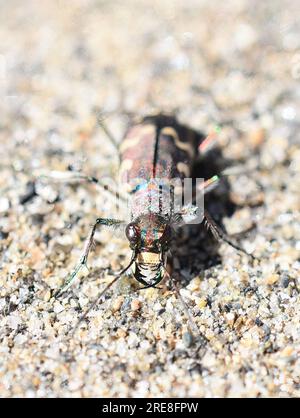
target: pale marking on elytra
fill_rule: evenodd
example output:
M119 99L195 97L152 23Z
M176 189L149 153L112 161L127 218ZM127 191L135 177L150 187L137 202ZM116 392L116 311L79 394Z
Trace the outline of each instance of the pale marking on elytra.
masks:
M133 164L133 160L129 159L124 159L126 160L123 160L120 166L120 173L121 175L125 173L125 172L130 170L132 168Z
M126 139L121 143L120 148L120 152L122 153L129 148L135 147L136 146L141 142L143 135L150 134L150 133L154 135L155 135L155 128L151 125L144 125L146 126L142 126L139 130L138 135L133 135L133 137L130 137Z
M189 177L190 175L190 170L188 165L182 162L178 162L176 168L177 166L177 170L181 173L184 173L185 177Z
M182 142L179 137L175 129L171 127L164 127L161 131L162 134L167 135L172 137L176 146L180 149L187 152L190 156L192 158L194 157L195 153L195 151L192 145L193 144L191 144L187 142Z

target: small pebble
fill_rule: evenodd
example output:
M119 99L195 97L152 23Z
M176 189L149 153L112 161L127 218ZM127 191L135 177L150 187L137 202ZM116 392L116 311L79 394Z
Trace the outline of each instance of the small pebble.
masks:
M289 346L285 347L281 352L281 355L284 357L288 357L292 355L294 351L293 347Z
M235 313L231 312L227 313L226 312L225 317L227 322L231 327L234 323L235 319Z
M57 314L61 313L64 309L64 308L59 302L55 302L54 307L54 312Z
M141 301L137 299L134 299L131 303L131 309L132 311L136 311L140 309L142 305Z
M0 200L0 213L4 213L8 211L9 209L9 200L7 198L3 197L1 197Z
M44 301L47 302L51 299L51 291L49 290L47 290L43 298Z
M283 288L287 288L289 286L290 280L289 276L287 275L283 275L281 278L281 284Z
M112 311L115 312L119 311L121 308L123 304L124 300L124 296L118 296L114 301L112 305Z
M197 303L197 306L201 309L205 308L207 305L207 300L204 298L200 298Z
M127 334L127 331L123 329L119 328L117 331L117 336L120 338L125 338Z
M280 276L277 274L273 274L269 276L268 276L265 281L267 285L273 285L279 280Z
M193 335L189 332L185 332L182 337L184 345L188 348L193 344Z

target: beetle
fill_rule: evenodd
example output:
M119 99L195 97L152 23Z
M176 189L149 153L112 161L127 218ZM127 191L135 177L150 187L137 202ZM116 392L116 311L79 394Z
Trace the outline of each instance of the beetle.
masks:
M210 148L215 139L215 134L205 137L197 131L178 122L174 116L165 114L158 114L144 117L129 127L119 147L120 159L120 180L126 184L126 190L131 199L130 222L112 218L97 218L90 232L85 244L83 254L74 270L54 296L58 297L71 285L81 269L86 266L96 230L99 226L104 225L110 227L123 227L132 253L130 261L126 267L110 282L93 303L89 310L95 305L109 288L126 272L132 267L134 278L142 285L141 289L156 287L166 276L170 278L177 295L183 304L184 309L193 328L195 327L186 305L180 294L177 282L168 271L167 267L170 244L177 228L195 218L198 207L194 204L195 190L203 195L218 185L220 177L216 175L199 184L192 186L192 201L186 205L177 207L175 199L182 201L182 190L178 191L172 182L173 179L179 180L179 184L191 176L193 166ZM253 259L255 258L230 239L227 235L217 224L205 208L201 213L201 218L216 239L224 241L236 249L245 253ZM95 178L79 174L80 179L100 185L101 181ZM103 123L101 125L114 144L117 143ZM86 312L80 321L86 317Z

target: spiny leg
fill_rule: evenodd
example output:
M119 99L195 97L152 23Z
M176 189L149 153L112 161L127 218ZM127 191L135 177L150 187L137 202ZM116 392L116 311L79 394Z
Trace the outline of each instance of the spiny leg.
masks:
M197 194L199 192L205 195L215 189L219 184L222 176L224 175L222 171L221 176L215 175L208 179L202 182L194 189L192 203L186 205L182 207L181 211L177 212L172 220L178 223L179 219L183 221L182 223L186 223L183 217L189 217L193 218L194 214L195 214L198 207L196 200ZM213 227L214 225L219 232L217 240L223 237L224 241L226 236L225 232L220 229L211 218L208 213L206 221L207 223L209 218ZM255 224L249 228L242 233L246 233L255 228ZM241 251L245 252L246 251L238 247ZM237 245L233 243L230 245L234 246ZM227 237L229 241L231 239ZM240 232L237 236L241 234Z
M103 115L99 114L98 119L99 126L100 126L103 131L109 139L112 144L118 152L118 156L119 154L119 145L117 141L114 136L107 127L105 123L104 124L104 119Z
M220 181L220 177L218 175L214 175L214 176L204 181L198 186L198 190L202 192L204 195L210 192L217 187Z
M178 281L177 279L180 275L180 264L178 259L173 255L172 262L172 273L170 274L164 266L166 276L168 277L176 295L182 306L184 312L188 320L189 326L193 336L197 336L200 343L200 347L198 349L206 345L207 341L206 337L201 333L192 316L190 312L187 304L181 294L178 285ZM177 260L177 265L175 266Z
M86 311L79 319L72 333L73 337L80 324L87 316L89 312L93 309L107 291L116 281L120 279L125 272L129 269L134 262L137 256L136 252L133 252L131 259L128 265L123 269L121 271L108 285L104 288Z
M111 219L107 218L97 218L97 219L93 226L85 243L84 250L82 255L78 263L73 271L68 277L65 282L62 286L54 295L55 299L62 293L69 288L80 272L83 268L87 268L87 262L89 253L91 249L93 243L93 239L98 225L114 226L119 225L124 222L120 220Z
M221 126L215 126L213 131L208 134L207 137L203 139L198 147L199 159L205 157L209 151L216 147L218 143L218 139L217 135L221 132ZM237 165L223 169L221 173L219 173L220 177L239 176L237 175L246 174L256 171L258 169L258 165L250 161L250 167L249 164L245 168L245 164L241 165Z
M219 184L221 179L227 177L232 176L236 176L242 174L246 174L254 170L252 168L246 169L244 167L238 166L233 166L235 167L228 168L223 170L219 175L215 175L199 184L198 188L197 189L205 194L209 193L210 192L216 188Z
M213 131L208 134L207 137L202 140L198 148L200 158L204 156L213 148L217 145L217 135L221 130L222 129L218 126L216 126Z
M102 184L99 180L92 176L87 175L80 172L74 171L61 171L53 170L45 174L37 174L37 176L36 176L38 180L48 180L53 182L62 183L71 183L69 184L75 183L86 182L91 183Z
M202 208L197 203L197 199L196 201L198 191L204 195L209 192L217 186L219 182L219 177L216 175L199 184L193 191L192 202L187 204L181 208L180 212L173 213L175 207L171 207L170 214L171 212L170 218L174 225L182 225L189 222L197 217L197 211ZM174 187L173 189L173 195L171 198L171 204L174 200Z
M203 139L198 147L199 159L205 157L208 152L212 149L216 147L218 142L218 135L221 131L221 126L216 125L212 131L208 134L206 138ZM258 168L257 164L252 164L245 167L245 165L237 165L232 167L228 167L222 170L218 177L221 178L232 176L237 176L243 174L247 174L257 170Z
M182 306L184 312L188 320L189 325L191 332L195 339L196 335L200 344L200 345L197 351L202 347L203 347L207 344L207 340L205 336L201 333L196 324L190 312L187 304L181 294L178 285L178 283L174 276L168 273L171 283L176 295Z
M209 229L212 233L216 240L225 242L237 250L241 252L242 252L248 256L253 260L257 259L251 254L250 254L244 249L237 244L233 242L230 238L212 218L207 210L205 210L204 213L204 219L205 223Z
M223 172L219 175L221 176L216 175L206 180L199 185L198 190L199 191L203 193L204 195L210 192L216 188L219 185L221 178L230 175L235 175L236 173L237 172L232 173L234 172L221 171ZM254 223L253 225L245 230L236 234L232 235L232 238L242 236L240 235L245 234L254 229L255 229L256 225ZM226 236L225 232L221 230L221 229L213 220L208 213L208 217L210 218L212 224L218 229L220 234L222 234L222 236ZM229 245L235 246L233 245L237 245L233 243ZM246 251L242 249L241 249L240 250L244 252ZM230 240L229 236L227 238ZM249 255L251 254L246 253ZM207 218L206 221L207 223ZM216 238L219 239L221 238Z
M37 179L60 183L68 183L73 184L86 182L87 183L93 184L99 187L103 191L107 192L115 197L116 197L124 202L127 202L128 196L124 194L125 195L121 195L120 190L114 190L107 184L103 181L93 176L88 175L80 172L68 171L56 171L54 170L46 174L37 175Z
M198 187L198 190L206 194L210 192L216 188L219 184L221 179L225 177L233 176L241 174L245 174L250 171L250 168L247 172L247 170L243 170L243 167L236 166L229 169L226 169L222 171L219 175L215 175L208 179L203 181Z

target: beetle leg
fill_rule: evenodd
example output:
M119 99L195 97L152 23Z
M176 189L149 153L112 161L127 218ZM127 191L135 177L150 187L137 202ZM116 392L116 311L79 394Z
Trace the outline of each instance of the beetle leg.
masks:
M103 131L117 151L119 156L119 146L118 142L115 138L113 134L111 132L107 127L104 121L104 117L100 114L97 119L99 124L99 125Z
M199 185L198 190L203 192L204 194L208 193L218 186L220 179L220 178L218 175L214 175L214 176L206 180Z
M88 256L91 249L93 243L93 239L98 225L103 225L110 226L119 225L123 223L123 221L113 219L103 218L97 218L97 219L93 226L87 239L85 244L83 253L78 263L72 273L68 277L64 283L58 291L54 295L55 299L62 293L69 288L78 275L80 271L84 268L88 269L87 264Z
M93 184L101 189L102 192L106 192L115 197L127 203L128 197L126 194L122 195L120 190L115 190L103 181L93 176L88 175L80 172L70 171L59 171L53 170L46 174L37 174L36 176L37 180L42 180L50 181L56 183L67 183L71 184L82 183L87 182L85 183Z
M207 154L211 149L215 147L217 143L217 139L216 134L217 133L213 132L209 134L208 134L206 138L202 141L198 148L200 157L201 157Z
M193 200L193 204L188 204L183 207L180 212L176 213L172 221L178 222L180 221L184 223L187 223L197 216L196 213L198 208L195 204L195 191L194 193ZM199 192L204 194L204 195L208 193L217 187L221 178L217 175L215 175L196 186L196 193ZM173 214L173 208L171 208L171 217ZM171 202L175 198L171 197Z
M43 180L50 181L54 183L68 183L73 184L86 182L89 183L101 185L101 181L96 178L92 176L87 175L83 173L74 171L61 171L53 170L45 174L44 173L40 174L36 173L36 178L39 180Z
M216 240L225 242L237 250L241 252L242 252L248 256L253 260L255 260L255 257L237 244L232 241L231 239L212 218L208 212L209 211L205 210L204 215L204 219L205 223L209 229L212 233Z
M85 312L79 319L72 333L73 337L80 324L87 316L90 311L99 303L101 299L107 291L116 281L120 279L125 272L129 269L135 260L136 258L136 252L133 252L131 259L128 265L103 289Z
M178 286L178 282L173 275L167 272L168 275L173 288L178 300L179 300L182 306L184 312L188 320L189 326L191 332L194 337L197 336L200 344L197 351L202 347L204 347L207 343L208 342L205 336L201 333L192 316L190 312L187 304L181 294Z

